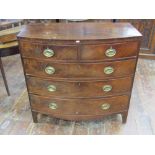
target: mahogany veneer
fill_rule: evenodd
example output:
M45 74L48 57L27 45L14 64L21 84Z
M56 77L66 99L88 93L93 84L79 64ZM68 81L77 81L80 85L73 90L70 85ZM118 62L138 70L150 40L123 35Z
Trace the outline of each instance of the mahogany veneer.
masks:
M141 38L142 35L129 23L67 23L69 24L61 23L54 23L50 24L35 24L27 25L18 35L18 37L23 65L29 96L34 123L37 122L37 114L40 113L59 118L69 120L79 120L98 119L104 116L121 113L124 124L126 122L134 77L138 56Z
M74 81L68 80L70 81L50 80L42 80L42 78L27 77L28 89L30 93L35 94L52 97L65 98L75 98L98 97L109 96L114 95L112 96L128 93L131 91L132 77L121 78L117 79L107 80L102 80L96 81L98 80L92 81L94 80L84 81ZM104 92L102 88L106 85L110 85L112 86L112 90L108 92ZM53 85L56 87L56 91L54 92L49 92L47 88L48 88L49 85Z

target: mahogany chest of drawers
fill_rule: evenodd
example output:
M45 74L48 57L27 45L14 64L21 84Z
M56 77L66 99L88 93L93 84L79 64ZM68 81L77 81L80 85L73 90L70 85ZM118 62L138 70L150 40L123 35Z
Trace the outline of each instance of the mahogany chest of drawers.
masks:
M44 114L58 118L68 120L79 120L98 119L107 115L118 114L122 114L122 122L126 122L133 83L140 45L141 35L131 24L127 23L54 23L52 24L33 24L25 26L17 36L19 41L20 49L29 97L32 114L34 122L37 122L37 114L39 113Z

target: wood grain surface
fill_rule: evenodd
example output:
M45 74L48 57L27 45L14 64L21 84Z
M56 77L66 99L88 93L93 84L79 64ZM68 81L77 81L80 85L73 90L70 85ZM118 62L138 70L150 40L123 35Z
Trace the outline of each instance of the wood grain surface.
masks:
M120 113L123 111L127 111L129 99L130 98L126 95L118 96L106 98L90 99L55 99L48 97L43 97L35 95L30 95L32 110L33 111L39 112L43 114L54 116L58 117L62 115L62 118L68 115L69 120L75 120L70 116L75 115L76 117L75 121L76 120L86 120L87 116L93 116L97 117L99 115L103 116L115 113ZM53 103L57 105L57 108L55 109L50 109L49 106L50 103ZM105 104L109 104L110 106L110 108L105 110L102 109L102 105Z
M60 103L51 103L53 107L49 107L46 105L32 104L30 96L30 101L32 108L32 114L34 122L38 123L37 119L38 113L45 114L53 114L53 112L48 112L53 108L57 110L57 104L60 108L59 113L54 113L54 117L70 120L85 120L94 116L94 119L99 118L98 115L115 114L119 111L122 115L122 122L125 123L127 119L130 98L139 50L141 35L131 24L127 23L77 23L79 24L71 23L68 24L61 23L57 24L32 24L24 27L18 35L19 45L25 76L27 81L28 93L37 94L43 97L51 97L60 99L61 98L68 99L68 103L60 101ZM100 98L112 96L119 95L123 95L127 92L129 99L124 103L128 104L127 108L122 108L122 104L117 99L115 104L110 101L111 108L109 113L107 112L98 113L92 112L92 109L99 111L98 106L102 104L94 100L94 104L90 104L87 100ZM85 99L85 104L80 104L82 100L79 99ZM123 77L131 78L130 80L124 79L118 79ZM62 83L54 80L64 80ZM76 99L75 102L71 101L72 98ZM47 79L51 80L50 83L45 80ZM35 77L32 81L31 76ZM80 110L77 109L79 104ZM109 81L112 79L117 81ZM90 82L83 82L86 80ZM92 44L89 44L91 40ZM76 82L72 82L73 79ZM105 82L104 80L110 80ZM68 114L64 113L68 111ZM79 115L75 114L79 112Z
M155 97L155 61L151 60L139 59L136 73L134 83L132 94L130 107L128 115L128 120L126 124L122 124L120 115L115 115L106 117L96 121L82 121L78 122L72 121L66 121L53 118L42 115L42 116L39 115L39 123L35 124L32 120L31 112L27 94L23 72L20 58L19 54L14 56L8 57L3 58L4 68L6 72L7 79L10 87L11 95L12 96L8 97L4 86L2 78L0 73L0 135L9 134L16 134L20 135L24 134L42 135L46 134L51 135L105 135L110 134L133 135L138 135L155 134L155 103L154 105Z
M81 79L107 79L123 77L133 75L135 70L136 63L136 59L132 59L120 61L107 62L95 63L65 63L45 61L37 61L33 59L24 59L24 66L26 74L26 75L30 75L32 76L48 78L67 79L72 79L76 78ZM54 67L55 71L54 74L50 74L50 75L45 72L45 68L49 66ZM105 74L104 71L104 67L110 67L108 66L113 67L114 71L112 74Z
M97 98L105 96L113 96L117 95L130 93L132 85L132 77L121 78L117 79L110 80L86 81L63 81L59 80L59 81L55 79L56 80L43 80L40 78L31 77L27 77L28 89L30 93L35 94L41 95L44 97L61 98ZM104 92L103 87L106 85L110 85L112 88L112 90L108 92ZM56 91L52 92L49 92L48 90L48 86L49 86L52 85L56 87Z
M64 40L92 40L111 39L119 39L137 37L137 38L142 36L141 35L131 24L127 23L116 23L105 22L101 23L67 23L69 24L62 23L42 24L32 24L24 27L22 31L18 34L18 37L24 38L43 39ZM34 29L35 26L35 31Z
M28 58L40 59L42 60L46 59L52 61L77 61L77 60L82 62L82 61L86 62L87 61L101 61L114 60L132 57L134 58L137 54L139 50L139 41L118 42L116 43L108 43L85 45L80 45L80 47L76 45L54 45L51 43L38 43L31 41L20 41L21 51L22 56ZM52 49L54 51L54 55L52 57L48 58L44 56L43 51L48 48L48 49ZM110 57L106 56L106 51L111 48L112 48L116 50L116 55L112 57Z

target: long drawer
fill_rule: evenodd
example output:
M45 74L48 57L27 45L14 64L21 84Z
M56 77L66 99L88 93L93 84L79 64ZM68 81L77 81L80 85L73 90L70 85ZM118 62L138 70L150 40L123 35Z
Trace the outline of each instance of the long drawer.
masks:
M29 93L31 93L41 95L46 97L47 96L58 98L81 98L98 97L102 97L112 95L112 96L130 92L132 85L132 77L121 78L112 80L104 81L65 81L51 80L47 80L39 78L33 77L27 77L27 81Z
M72 60L70 61L75 61L79 59L82 61L92 61L90 60L97 61L101 61L115 59L121 58L125 58L132 57L137 55L139 46L139 42L138 41L134 41L113 43L100 44L92 45L80 45L80 47L79 47L75 45L63 45L56 46L58 45L45 44L35 43L31 42L26 41L19 43L21 44L21 48L22 56L26 57L31 58L48 59L52 61L61 61L68 60L66 61Z
M120 96L108 98L96 99L59 99L47 98L35 95L30 95L31 105L33 111L37 111L46 114L51 114L70 115L103 115L120 112L127 110L128 107L129 97L124 95L125 96Z
M39 61L32 59L23 59L24 61L24 65L26 74L29 75L40 77L51 78L61 78L59 79L68 78L90 78L107 79L121 77L133 75L136 63L136 59L132 59L121 61L106 62L100 63L55 63L48 61Z

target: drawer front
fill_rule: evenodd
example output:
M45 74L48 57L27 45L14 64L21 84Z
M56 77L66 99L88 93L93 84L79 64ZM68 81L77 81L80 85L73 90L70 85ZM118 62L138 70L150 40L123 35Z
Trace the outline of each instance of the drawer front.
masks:
M75 46L55 46L43 44L38 44L26 42L21 42L20 47L21 45L21 48L22 56L26 57L35 58L45 59L52 60L76 60L77 58L77 47Z
M135 64L136 66L136 59L132 59L123 61L119 61L100 63L54 63L47 61L38 61L31 59L24 59L24 62L26 74L27 74L40 77L53 78L94 78L107 79L111 78L120 77L126 76L134 74Z
M65 100L49 98L42 97L35 95L30 95L30 99L32 108L32 110L40 112L47 114L51 114L70 115L103 115L107 114L120 112L126 110L128 106L129 98L128 96L120 96L108 98L92 99L65 99Z
M137 56L137 54L139 50L139 42L135 42L136 41L132 42L128 42L113 44L109 44L93 45L82 45L80 48L81 53L80 53L82 61L83 60L103 60L123 58Z
M124 93L130 92L132 84L132 77L122 78L113 80L103 81L92 81L78 82L72 81L74 82L68 81L64 81L50 80L46 80L38 78L31 77L27 77L27 80L29 93L32 93L44 96L46 97L46 96L62 98L79 98L96 97L100 97L112 95L116 95Z

